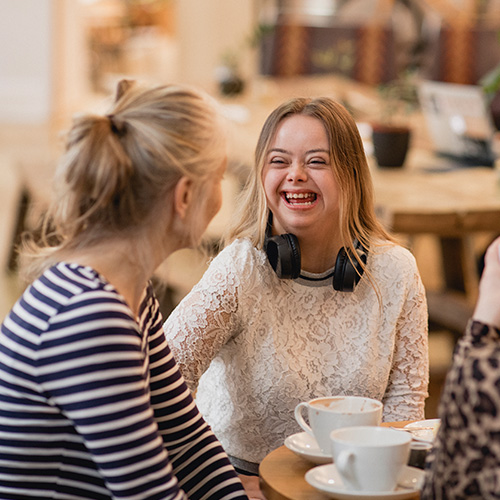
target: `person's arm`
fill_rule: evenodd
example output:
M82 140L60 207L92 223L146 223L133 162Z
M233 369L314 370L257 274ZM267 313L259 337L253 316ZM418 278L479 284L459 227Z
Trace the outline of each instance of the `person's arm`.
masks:
M471 319L500 328L500 238L497 238L487 249L485 257L485 268L479 284L479 294L475 309Z
M199 412L187 387L167 343L163 332L161 315L157 314L150 328L149 340L151 401L156 422L173 467L173 471L181 487L191 500L202 499L246 499L242 485L224 450ZM158 311L158 304L154 300L154 310Z
M48 372L44 388L53 403L57 405L72 422L114 498L159 498L167 500L200 500L247 499L242 486L224 451L199 413L166 345L161 328L162 319L155 301L142 313L141 323L149 325L147 333L140 331L127 306L112 296L94 298L90 293L88 297L80 296L78 300L86 303L86 308L80 312L71 302L67 305L68 314L61 310L60 319L70 315L75 334L65 336L64 357L71 360L63 371L57 364ZM93 301L100 310L94 315L87 314Z
M170 348L190 389L195 392L200 378L225 343L235 334L238 323L237 315L238 305L238 290L240 278L233 268L228 264L228 259L223 256L219 255L212 263L200 281L175 309L166 320L163 328Z
M74 442L75 453L89 453L113 498L127 499L150 498L178 500L187 498L179 486L161 437L158 432L150 402L148 378L148 362L143 345L143 334L139 330L130 310L115 294L104 292L78 294L64 306L52 320L50 330L44 334L42 359L51 356L51 364L44 363L40 384L52 404L57 405L73 425L77 435L67 437Z
M424 418L425 400L428 394L429 370L428 345L428 315L425 291L421 279L415 266L411 279L407 284L406 297L396 327L396 332L392 366L388 385L384 399L384 417L385 421L408 420L419 420Z
M458 342L441 396L438 413L441 423L431 452L427 458L425 480L421 495L422 500L430 500L437 497L456 498L494 498L498 496L498 465L500 461L500 452L496 443L500 434L500 425L498 417L500 410L500 388L498 382L498 367L500 359L500 237L488 247L485 258L485 265L479 286L479 295L472 318L463 337Z

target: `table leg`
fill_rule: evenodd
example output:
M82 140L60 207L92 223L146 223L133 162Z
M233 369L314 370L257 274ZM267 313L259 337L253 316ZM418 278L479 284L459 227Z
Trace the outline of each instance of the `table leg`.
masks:
M462 335L473 310L473 306L477 297L478 279L473 242L472 236L450 237L439 237L443 275L443 289L439 291L427 291L427 295L430 323L449 330L458 338Z
M459 237L441 237L440 242L445 290L450 291L463 293L470 302L474 302L477 297L478 278L477 273L476 260L472 238L471 236L463 236Z
M465 279L462 264L464 259L464 255L461 238L455 237L441 237L440 242L445 289L462 292L466 291Z

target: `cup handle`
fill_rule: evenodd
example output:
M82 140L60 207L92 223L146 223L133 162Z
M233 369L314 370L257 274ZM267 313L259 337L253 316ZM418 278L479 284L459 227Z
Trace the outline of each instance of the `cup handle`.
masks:
M298 423L303 430L311 436L314 437L314 436L313 432L311 428L306 422L304 419L303 414L303 408L307 408L308 407L308 403L302 402L296 406L295 411L295 418Z
M355 456L353 452L348 450L342 450L335 459L334 461L337 468L342 475L346 477L346 479L353 480L352 467L351 468L352 460Z

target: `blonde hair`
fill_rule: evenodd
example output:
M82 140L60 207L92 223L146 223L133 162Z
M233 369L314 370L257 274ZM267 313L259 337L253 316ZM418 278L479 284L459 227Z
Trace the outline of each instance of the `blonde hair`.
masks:
M23 251L26 278L37 275L67 252L77 248L85 248L105 239L139 234L145 222L154 217L158 205L173 189L182 176L190 177L201 192L204 180L219 168L226 154L225 134L214 104L207 95L186 86L171 85L144 87L127 80L119 82L115 101L106 115L87 114L75 118L67 137L65 152L58 167L55 178L56 198L45 217L40 240L34 243L33 238L27 238Z
M327 97L316 98L294 98L282 104L271 113L264 124L257 143L253 169L239 200L238 209L233 222L225 236L225 245L237 238L248 238L258 248L263 248L269 212L262 180L262 174L268 151L279 126L285 118L299 114L317 118L324 126L328 137L332 169L339 187L340 231L343 246L350 249L353 255L358 256L354 249L354 239L358 240L364 248L373 248L375 240L394 241L377 219L375 213L373 187L370 173L361 138L356 124L350 113L339 103Z

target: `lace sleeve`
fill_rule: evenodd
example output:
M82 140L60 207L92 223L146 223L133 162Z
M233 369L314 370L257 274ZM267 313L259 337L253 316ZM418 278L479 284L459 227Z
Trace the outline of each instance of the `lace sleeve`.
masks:
M425 399L428 395L429 370L428 351L428 321L427 304L423 284L416 268L409 283L406 299L398 322L394 349L394 353L389 382L384 399L384 420L388 421L405 420L420 420L424 418Z
M238 307L237 293L239 280L237 272L229 265L231 260L220 254L213 261L201 280L173 311L164 324L164 331L168 342L188 386L193 392L196 388L200 377L208 367L220 349L233 335L237 323L236 314Z

